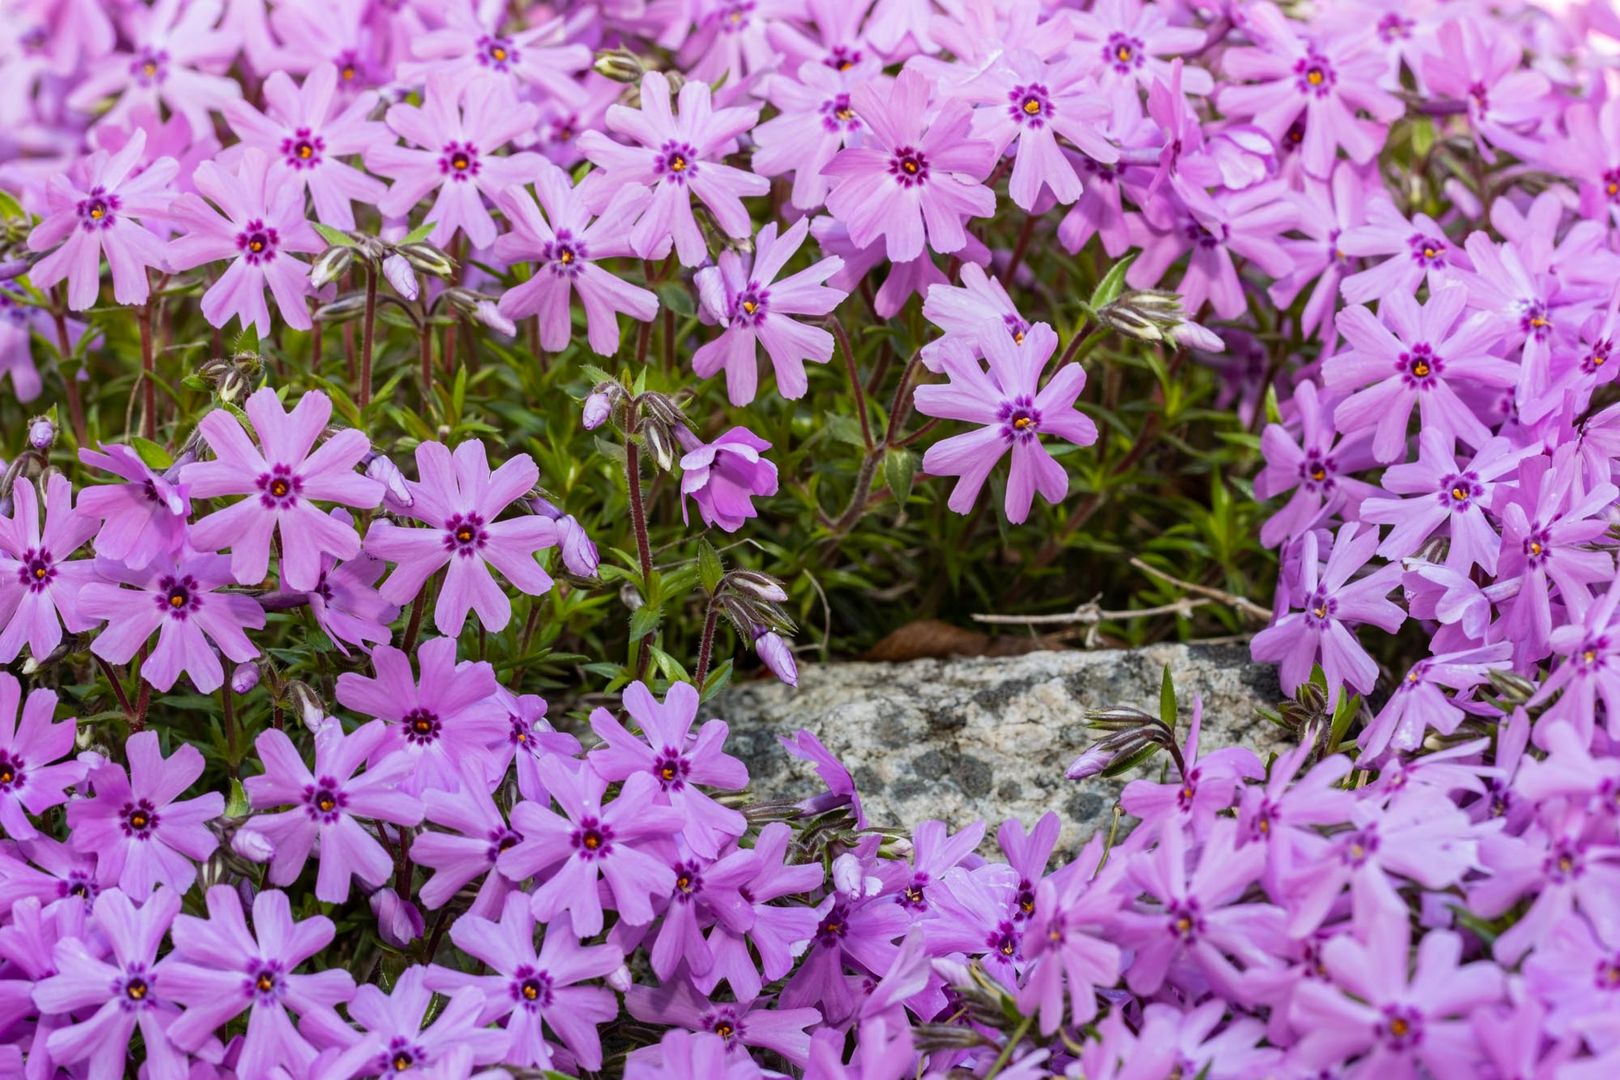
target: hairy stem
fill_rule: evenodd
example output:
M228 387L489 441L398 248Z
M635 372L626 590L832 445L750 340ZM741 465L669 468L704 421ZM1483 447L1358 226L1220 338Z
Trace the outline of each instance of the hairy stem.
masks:
M371 391L378 284L377 268L368 266L366 284L366 302L362 332L361 367L359 379L358 404L363 412L371 401Z
M700 649L693 683L701 694L711 664L714 640L716 634L719 611L716 594L711 594L707 605L701 640Z

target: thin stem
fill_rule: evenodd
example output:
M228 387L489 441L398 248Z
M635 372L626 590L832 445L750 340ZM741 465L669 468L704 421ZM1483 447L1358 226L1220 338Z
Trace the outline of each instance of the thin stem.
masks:
M866 449L870 453L874 447L874 440L869 419L865 392L857 369L855 356L845 329L840 319L834 317L829 320L844 356L851 390L855 400L860 424Z
M420 357L421 391L424 410L431 410L433 397L433 372L432 368L433 348L433 335L430 321L425 317L421 320L419 337Z
M233 703L234 694L228 679L221 689L223 724L226 740L226 753L230 775L234 778L238 777L239 769L238 736Z
M675 315L674 310L666 307L663 313L663 364L666 372L674 373L676 366Z
M371 390L378 283L377 268L367 265L365 314L362 331L361 366L358 403L362 412L368 407L371 399Z
M408 655L412 653L421 625L427 597L427 588L425 584L413 602L406 631L402 643L403 651Z
M1075 358L1082 344L1094 334L1099 328L1099 324L1088 320L1071 340L1061 357L1058 366L1059 370Z
M1013 1053L1017 1046L1024 1038L1031 1026L1033 1017L1029 1016L1023 1016L1014 1031L1008 1038L995 1061L986 1075L986 1080L991 1080L998 1075L1009 1062Z
M65 311L65 290L59 288L51 311L55 328L59 353L59 369L64 380L70 423L77 443L82 446L86 444L87 438L82 402L75 377L66 370L71 351Z
M132 720L134 716L134 709L122 685L121 680L108 661L99 656L94 657L107 679L117 700L126 717Z
M638 559L641 570L641 589L644 600L650 590L653 568L640 475L640 451L634 440L633 419L632 430L626 435L626 470L631 518L637 546ZM644 678L650 664L650 648L653 636L650 632L641 641L637 659L637 679Z
M1028 214L1018 236L1006 269L1002 277L1009 283L1013 282L1016 272L1020 267L1039 218L1033 214Z
M156 392L155 357L153 341L153 301L149 300L139 308L137 317L141 348L143 395L143 434L145 438L156 441Z
M707 606L694 682L700 694L705 684L712 658L713 647L719 614L719 607L717 603L717 594L711 594Z

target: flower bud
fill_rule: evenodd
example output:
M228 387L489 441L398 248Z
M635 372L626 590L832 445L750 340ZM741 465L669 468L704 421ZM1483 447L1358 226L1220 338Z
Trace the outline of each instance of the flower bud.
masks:
M754 644L756 652L768 670L786 685L797 687L798 671L794 656L785 640L773 631L760 627L756 632Z
M260 681L261 673L258 665L251 662L245 662L237 665L232 672L230 679L230 684L232 692L239 695L247 694L255 688Z
M56 435L56 428L50 419L42 416L34 419L30 422L28 433L28 441L30 446L37 451L47 451L54 442Z
M732 587L745 591L761 599L774 603L784 603L790 598L778 580L764 574L747 570L732 571L727 580Z
M404 244L395 249L411 266L424 273L441 278L449 278L456 269L456 262L438 248L426 243Z
M662 424L654 421L643 422L641 433L647 451L659 468L666 471L673 467L675 459L675 445L669 433L669 429Z
M855 900L861 898L866 887L866 881L863 864L857 856L846 852L835 859L832 866L832 878L835 891L849 900Z
M597 574L600 563L598 551L584 529L572 515L565 515L557 520L563 561L568 570L579 577L594 578Z
M263 833L249 825L237 829L231 841L232 850L239 856L253 863L266 863L276 854L274 844Z
M1085 749L1081 753L1068 767L1065 772L1065 778L1071 780L1083 780L1100 774L1113 761L1113 754L1100 743L1095 743Z
M517 331L515 324L499 311L497 304L489 300L485 299L477 302L473 312L473 316L475 320L508 337L515 336Z
M622 964L606 976L604 980L608 987L622 994L627 992L633 984L632 976L627 966Z
M377 921L379 934L385 942L397 948L404 948L411 942L422 936L425 924L421 913L413 903L402 899L392 888L383 888L372 894L370 901L371 910Z
M294 707L298 709L303 723L312 733L318 731L328 718L323 703L311 687L299 680L288 683L287 691Z
M314 320L323 324L335 324L359 317L364 311L366 304L365 295L358 293L354 293L340 298L317 309L313 315Z
M639 83L645 70L639 58L627 49L619 48L598 51L592 67L597 73L610 80L623 83Z
M382 266L384 276L399 295L408 301L417 300L419 293L419 287L410 262L405 258L396 252L387 256L383 261Z
M338 279L348 270L353 261L355 253L354 248L344 245L330 246L313 261L310 278L313 288L318 289Z
M608 420L611 413L612 403L607 393L597 391L590 394L584 402L582 417L582 426L587 430L594 430L600 427Z
M368 477L383 484L385 489L384 504L391 512L404 513L414 505L414 496L410 491L404 475L390 458L380 453L373 453L365 460L364 471Z

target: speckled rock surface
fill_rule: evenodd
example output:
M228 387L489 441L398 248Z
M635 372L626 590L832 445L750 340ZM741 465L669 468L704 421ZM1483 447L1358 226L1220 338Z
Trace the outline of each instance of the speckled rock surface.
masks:
M1126 778L1075 783L1063 779L1064 768L1090 739L1083 718L1088 708L1128 704L1156 714L1162 666L1169 662L1182 708L1179 731L1184 736L1194 692L1204 697L1203 749L1242 743L1262 752L1278 744L1279 728L1255 715L1256 706L1274 706L1282 697L1273 668L1251 662L1246 647L1161 645L1126 651L1045 651L1017 657L803 665L798 690L769 681L734 686L713 703L712 712L731 723L729 750L748 762L755 792L762 798L802 798L820 789L811 768L782 750L775 737L808 727L852 770L871 820L901 826L936 817L957 828L980 816L995 824L1012 815L1029 823L1050 808L1065 819L1060 847L1072 851L1107 819Z

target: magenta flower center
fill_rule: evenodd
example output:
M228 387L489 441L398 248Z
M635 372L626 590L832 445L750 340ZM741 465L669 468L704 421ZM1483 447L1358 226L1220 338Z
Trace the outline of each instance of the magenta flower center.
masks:
M113 989L121 1008L126 1011L132 1011L150 1008L154 1005L152 990L155 978L147 973L144 965L137 964L132 966L115 980Z
M756 6L755 0L738 0L726 5L718 12L720 30L725 33L737 33L747 28L752 14Z
M250 969L243 987L244 995L254 1000L256 1004L272 1004L278 1001L282 995L285 983L280 964L273 961L264 961Z
M53 557L47 549L42 547L38 549L29 548L23 552L17 573L19 582L30 591L36 593L44 591L51 583L57 575Z
M818 925L815 936L817 944L827 948L838 947L848 930L848 908L842 900L837 901Z
M167 75L169 56L166 50L143 47L131 60L129 69L136 82L143 87L149 87L162 83Z
M769 290L761 287L757 282L750 281L747 286L735 299L732 306L732 318L744 326L756 326L764 320L768 310Z
M1313 593L1307 602L1304 613L1305 622L1311 629L1323 629L1334 616L1337 606L1336 601L1324 588L1318 587Z
M27 777L23 760L6 750L0 750L0 793L11 793L19 790L25 785Z
M1606 170L1602 175L1602 184L1605 195L1611 201L1620 202L1620 168Z
M1620 991L1620 952L1598 962L1596 969L1594 982L1596 989L1602 992L1613 993Z
M1447 475L1441 478L1439 486L1439 499L1441 504L1456 512L1461 512L1467 509L1486 493L1483 485L1479 483L1477 474L1471 471Z
M487 852L488 861L493 864L501 852L506 851L522 841L522 834L503 826L490 830L489 835L490 842Z
M290 467L284 464L275 464L268 473L262 474L256 479L256 486L260 493L260 503L265 509L278 510L289 509L296 504L303 486L302 479L293 473Z
M1189 221L1185 227L1184 233L1188 240L1194 247L1204 250L1212 250L1221 245L1227 237L1228 233L1225 225L1219 225L1220 233L1214 232L1202 224L1195 221Z
M403 1036L397 1036L390 1040L388 1048L373 1066L373 1071L383 1074L391 1072L403 1073L417 1066L428 1064L428 1056L424 1050Z
M321 164L325 143L319 135L312 132L310 128L304 127L296 130L292 136L283 139L280 149L287 166L296 170L312 169Z
M888 164L888 171L902 187L909 188L927 183L929 171L927 159L920 151L909 146L904 146L894 151Z
M823 102L819 107L823 128L830 132L854 132L861 129L862 124L852 107L848 93L840 93Z
M842 72L850 70L859 63L863 57L863 53L858 46L839 44L832 47L822 63L835 70Z
M183 621L203 605L196 580L189 575L176 577L171 575L160 579L155 601L160 611L171 618Z
M1542 871L1549 881L1558 884L1568 883L1584 874L1584 860L1579 850L1568 842L1562 840L1553 845L1544 862Z
M1407 241L1410 255L1414 262L1425 269L1436 268L1444 269L1447 265L1447 243L1443 240L1415 232Z
M1103 48L1103 58L1118 74L1126 74L1143 66L1145 59L1143 52L1144 45L1141 39L1119 32L1114 32L1109 37Z
M604 858L611 853L614 833L611 827L594 816L588 815L580 819L570 838L570 842L578 857L587 861Z
M481 66L503 73L508 72L511 66L517 63L521 57L520 51L514 48L510 40L504 37L485 35L478 40L477 62Z
M1037 438L1041 420L1041 413L1028 395L1021 395L1012 400L1002 402L998 410L998 418L1003 438L1007 443L1032 441Z
M1580 366L1583 373L1589 375L1595 375L1605 366L1612 356L1613 342L1609 339L1601 339L1592 344L1590 349L1580 362Z
M435 712L417 706L405 714L401 722L402 733L407 743L418 745L428 745L437 741L442 729L442 722Z
M1026 878L1019 881L1017 893L1013 902L1013 916L1015 920L1024 920L1032 916L1035 910L1036 900L1033 883Z
M1173 936L1185 943L1191 943L1205 930L1205 923L1197 900L1190 897L1185 900L1172 903L1168 909L1168 929Z
M653 764L653 772L663 790L667 791L683 789L690 771L690 760L674 748L664 747Z
M986 945L992 954L1010 962L1018 959L1020 955L1021 933L1012 921L1003 920L986 936Z
M654 170L660 179L684 185L691 176L696 175L698 163L696 150L689 144L675 140L668 140L663 144L654 160Z
M1413 29L1415 25L1414 21L1392 12L1383 16L1379 21L1377 27L1377 35L1383 43L1390 44L1410 38Z
M438 166L441 173L449 177L454 182L466 182L477 176L481 170L478 151L471 142L450 141L445 145L438 160Z
M546 243L540 253L541 261L548 266L553 274L560 277L575 277L580 273L589 255L587 246L582 239L574 237L570 230L562 229L557 231L554 239Z
M1422 1042L1423 1031L1421 1014L1409 1006L1392 1005L1385 1008L1377 1030L1377 1037L1384 1046L1392 1050L1407 1051Z
M120 206L120 200L117 195L107 192L105 188L98 185L90 190L85 198L77 202L76 209L81 221L81 226L85 231L92 232L111 228L116 221L116 213Z
M255 219L248 222L244 229L236 236L236 244L246 261L251 265L267 264L274 259L279 242L279 235L276 229L266 226L262 220Z
M1394 364L1405 387L1421 391L1431 389L1437 382L1445 367L1443 360L1434 354L1432 347L1426 343L1418 343L1399 355Z
M1352 866L1359 866L1366 862L1379 848L1380 840L1375 830L1371 825L1350 834L1345 840L1341 852L1343 861Z
M1332 491L1336 486L1337 465L1333 457L1316 448L1307 451L1298 468L1301 485L1307 490L1320 493Z
M1014 86L1008 93L1008 114L1016 123L1034 129L1039 129L1045 125L1054 112L1047 88L1040 84Z
M1009 334L1017 344L1022 344L1029 328L1029 324L1015 314L1009 313L1004 315L1002 321Z
M344 50L337 55L335 62L342 85L350 85L361 79L364 69L357 52L353 50Z
M1519 324L1524 333L1538 341L1545 341L1551 334L1553 327L1546 305L1538 299L1522 302Z
M488 533L484 527L484 519L476 513L470 512L466 514L453 514L445 523L444 545L447 550L463 558L472 558L488 541Z
M725 1007L704 1015L700 1022L701 1028L710 1031L721 1038L729 1049L741 1040L745 1030L745 1023L733 1008Z
M914 912L926 912L929 907L926 896L926 890L930 882L929 874L922 872L916 872L910 881L897 897L897 902L901 907Z
M1313 50L1296 62L1294 68L1297 89L1303 95L1320 99L1327 97L1336 82L1336 74L1327 59Z
M347 803L346 795L341 791L337 782L332 777L319 777L315 784L305 786L303 797L306 812L310 819L322 824L332 824L338 821Z
M1536 528L1523 540L1523 552L1528 564L1533 567L1537 566L1546 562L1550 555L1551 542L1549 532L1543 528Z
M149 839L159 820L158 816L153 805L149 800L141 799L125 805L120 812L121 829L126 837L139 840Z
M675 886L674 901L681 903L690 903L702 891L703 883L700 864L695 861L676 863L673 868L675 875Z
M537 970L529 965L521 965L514 971L510 987L512 998L520 1006L531 1011L549 1006L553 999L552 987L553 981L547 972Z

